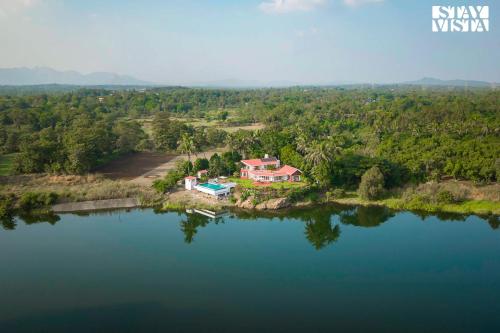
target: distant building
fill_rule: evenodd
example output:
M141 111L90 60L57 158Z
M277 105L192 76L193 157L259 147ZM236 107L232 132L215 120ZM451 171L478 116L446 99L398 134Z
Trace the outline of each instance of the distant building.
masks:
M294 167L287 165L280 166L280 160L275 157L270 157L266 154L264 158L258 159L242 160L243 167L240 171L240 177L244 179L252 179L259 182L278 182L285 181L296 182L301 180L302 171Z

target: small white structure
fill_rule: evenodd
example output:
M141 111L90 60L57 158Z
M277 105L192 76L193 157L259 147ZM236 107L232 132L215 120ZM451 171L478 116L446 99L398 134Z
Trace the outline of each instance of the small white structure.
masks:
M197 185L197 178L192 176L189 176L185 177L185 188L188 190L194 190Z
M208 170L199 170L197 173L197 177L200 178L201 178L208 175Z

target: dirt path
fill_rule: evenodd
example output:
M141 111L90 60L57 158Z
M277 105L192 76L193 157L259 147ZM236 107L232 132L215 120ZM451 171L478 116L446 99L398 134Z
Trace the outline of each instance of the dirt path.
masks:
M155 168L131 180L131 182L141 185L146 186L150 186L154 180L162 178L169 170L175 169L177 162L181 160L187 160L189 156L185 155L179 155L162 164ZM227 150L224 148L217 149L200 153L196 156L200 158L205 158L209 159L213 154L218 153L222 153ZM191 159L192 161L197 158L192 156Z

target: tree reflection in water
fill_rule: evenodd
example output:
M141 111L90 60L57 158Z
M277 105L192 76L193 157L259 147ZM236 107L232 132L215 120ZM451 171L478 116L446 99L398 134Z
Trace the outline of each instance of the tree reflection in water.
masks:
M21 214L17 217L21 220L27 225L46 222L52 225L56 224L60 220L59 216L53 213L49 212L50 213L45 213L41 214L41 213L36 214L24 213ZM14 230L17 226L17 221L12 217L1 219L2 227L6 230Z
M330 244L337 241L340 235L340 229L339 225L332 226L330 218L330 215L324 215L317 218L312 218L306 222L305 233L308 240L317 250L321 249Z
M360 206L353 209L344 211L339 214L340 220L342 224L359 226L362 227L375 227L380 225L395 215L392 211L385 207L373 206L368 207Z
M263 211L233 211L233 218L238 220L277 219L282 221L295 220L303 221L305 225L304 233L306 238L315 249L320 250L338 241L341 233L341 224L363 227L378 227L394 216L395 212L387 208L375 206L365 207L361 206L357 207L336 205L325 206L267 212ZM186 214L178 212L183 218L179 225L184 236L184 241L188 244L192 243L199 229L204 227L211 223L217 224L224 223L224 217L213 219L200 214ZM58 215L51 213L34 215L26 213L20 215L16 218L8 218L0 220L4 230L15 230L19 219L27 225L45 222L55 225L60 219ZM466 221L467 215L436 213L432 214L419 212L412 212L423 220L430 216L436 216L439 221ZM498 216L491 215L483 217L492 229L500 230L500 222ZM98 212L82 214L87 215L116 214L116 211ZM158 214L165 213L154 211Z
M199 227L204 227L212 222L216 224L222 223L224 222L221 217L213 219L203 215L195 213L191 214L186 214L186 220L181 221L180 226L181 224L181 230L184 234L184 241L189 244L192 243Z
M270 212L244 211L235 211L235 217L241 220L271 219L276 218L281 220L296 219L305 222L305 229L304 233L307 239L315 249L319 250L334 243L339 239L341 232L340 225L332 222L337 215L341 223L365 227L369 227L378 226L395 215L389 209L382 207L357 207L349 209L344 206L332 205L327 206ZM185 242L189 244L193 241L199 227L204 227L210 223L217 223L224 222L223 218L213 219L196 213L194 214L186 214L186 219L181 222L181 229L185 237Z
M0 220L2 224L3 229L8 230L13 230L15 229L17 225L14 219L15 218L9 217L5 217Z

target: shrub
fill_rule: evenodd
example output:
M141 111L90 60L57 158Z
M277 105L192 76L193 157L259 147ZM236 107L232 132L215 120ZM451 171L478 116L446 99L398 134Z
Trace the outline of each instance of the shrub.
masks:
M306 197L308 200L314 203L316 203L318 202L320 198L318 193L316 192L309 192Z
M7 218L11 216L13 212L14 206L14 197L11 195L0 195L0 219L3 218Z
M164 193L173 188L176 186L178 181L182 179L183 175L180 172L176 171L171 171L161 180L155 180L152 185L154 189L161 193Z
M21 197L19 201L20 208L24 210L31 210L46 207L52 204L57 200L58 196L55 192L25 192Z
M442 204L446 204L453 203L456 201L453 195L450 191L444 190L438 192L436 198L438 203Z
M305 186L307 187L297 188L291 189L288 194L288 199L292 202L296 202L301 200L308 196L311 193L317 191L317 188L313 187Z
M344 189L338 188L335 189L327 192L326 195L328 199L337 199L345 197L346 193Z
M253 193L251 191L247 190L243 191L240 198L242 202L248 199Z
M365 172L361 178L361 182L359 186L358 192L362 199L367 200L374 200L379 198L384 192L384 177L382 173L378 167L374 166Z

